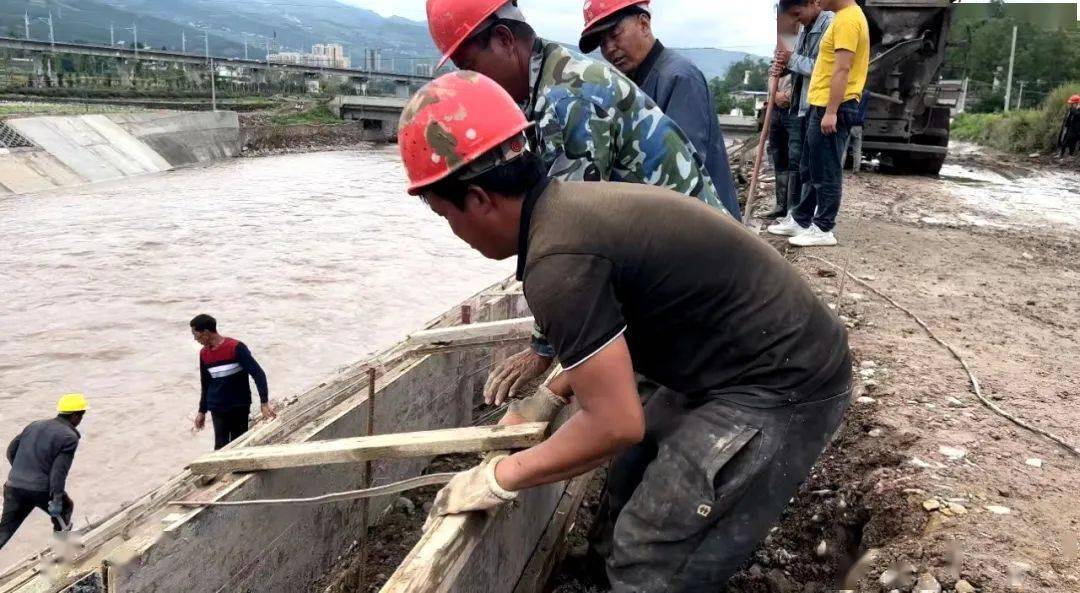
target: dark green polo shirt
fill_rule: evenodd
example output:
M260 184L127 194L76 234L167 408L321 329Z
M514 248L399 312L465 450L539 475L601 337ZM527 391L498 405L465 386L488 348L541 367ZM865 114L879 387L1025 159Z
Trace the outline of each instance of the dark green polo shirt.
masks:
M647 184L548 182L525 196L517 268L530 308L565 369L573 369L623 334L629 346L635 371L671 389L690 395L736 394L748 404L767 407L800 401L840 376L849 379L849 354L846 330L789 262L730 217L674 192Z

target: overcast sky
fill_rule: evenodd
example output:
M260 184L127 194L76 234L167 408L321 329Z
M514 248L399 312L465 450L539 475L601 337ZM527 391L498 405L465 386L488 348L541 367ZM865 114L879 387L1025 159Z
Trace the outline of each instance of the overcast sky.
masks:
M775 20L772 0L653 0L654 26L660 39L667 45L674 47L712 47L770 55L775 45ZM541 36L559 41L576 42L583 24L582 10L583 0L520 0L520 6ZM385 16L395 15L422 21L426 20L424 0L342 0L349 3L373 10Z

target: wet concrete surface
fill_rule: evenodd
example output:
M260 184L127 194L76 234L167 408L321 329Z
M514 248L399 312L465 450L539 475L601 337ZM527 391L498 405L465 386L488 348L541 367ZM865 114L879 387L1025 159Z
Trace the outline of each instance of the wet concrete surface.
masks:
M85 391L92 407L81 429L83 438L69 482L78 528L109 513L167 479L193 458L213 447L210 431L195 435L190 430L198 399L198 349L186 325L193 315L204 312L217 316L221 332L246 342L269 375L271 398L288 398L325 379L336 370L398 340L452 305L513 272L513 262L490 262L469 249L422 202L406 195L396 147L380 149L245 159L71 191L0 198L0 271L0 332L0 445L4 446L29 421L50 416L58 394ZM35 513L0 554L2 567L48 543L50 529L44 513Z

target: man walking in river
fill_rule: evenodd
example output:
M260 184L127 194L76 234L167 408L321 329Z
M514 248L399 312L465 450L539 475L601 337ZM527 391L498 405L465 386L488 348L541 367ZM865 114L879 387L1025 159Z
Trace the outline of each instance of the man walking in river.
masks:
M517 257L517 274L539 326L550 339L565 372L527 398L513 402L502 424L551 421L571 397L581 406L546 442L516 454L499 456L458 475L435 497L434 516L494 509L515 500L521 490L581 475L612 460L606 504L615 518L605 565L613 593L667 592L672 593L720 592L767 533L838 427L851 395L851 360L845 329L790 263L730 217L666 189L641 184L564 182L552 179L524 139L530 125L505 90L483 75L462 71L440 77L420 91L403 111L399 145L410 182L409 193L420 197L462 239L490 260ZM642 407L634 372L663 385Z
M268 389L266 375L245 344L234 339L218 334L216 319L202 313L191 320L190 325L193 338L203 346L199 356L200 366L201 392L198 411L195 421L195 430L203 430L207 412L211 415L215 438L215 450L220 449L248 431L251 400L249 378L255 381L261 404L261 413L264 420L272 420L276 415L269 403Z
M68 394L61 397L57 404L57 417L33 422L11 441L7 448L6 455L11 467L4 489L3 511L0 517L0 549L5 545L35 508L46 511L52 520L55 532L70 531L74 504L67 494L66 482L81 436L77 429L87 410L87 403L83 394Z

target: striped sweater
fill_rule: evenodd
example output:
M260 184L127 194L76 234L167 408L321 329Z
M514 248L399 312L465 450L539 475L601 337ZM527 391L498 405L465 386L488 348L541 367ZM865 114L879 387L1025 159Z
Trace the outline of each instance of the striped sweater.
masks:
M214 349L204 347L200 353L201 394L199 406L199 412L231 410L240 407L248 407L252 404L249 377L254 380L262 403L268 403L268 389L266 375L245 344L232 338L225 338L224 342Z

